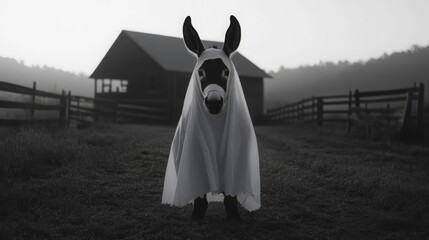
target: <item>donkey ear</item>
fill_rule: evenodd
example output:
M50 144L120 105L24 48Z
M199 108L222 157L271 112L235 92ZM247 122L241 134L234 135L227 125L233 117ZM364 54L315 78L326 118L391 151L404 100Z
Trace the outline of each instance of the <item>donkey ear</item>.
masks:
M184 41L187 48L192 52L194 52L198 56L202 55L201 54L204 50L204 45L203 45L199 36L197 32L192 25L190 16L187 16L184 22L183 27L183 31Z
M224 52L229 56L235 51L236 51L239 45L241 38L241 30L240 25L237 19L232 15L230 17L230 25L226 33L225 38L223 49Z

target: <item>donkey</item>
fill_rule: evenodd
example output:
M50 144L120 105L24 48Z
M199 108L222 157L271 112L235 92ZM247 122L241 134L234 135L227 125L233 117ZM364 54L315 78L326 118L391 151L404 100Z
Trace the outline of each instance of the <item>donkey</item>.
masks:
M227 82L229 75L229 70L221 59L206 60L198 70L198 75L201 82L201 90L208 93L205 95L204 102L206 107L211 114L219 114L224 105L224 93L226 92ZM192 25L190 15L184 20L183 30L184 42L189 51L193 52L199 57L206 50L196 30ZM224 44L222 50L229 57L238 48L241 38L241 28L237 19L233 15L230 18L231 23L226 33ZM237 197L226 195L224 199L224 204L227 214L227 219L240 219L239 213L237 207ZM206 194L203 197L199 197L194 200L194 210L192 214L193 219L203 219L208 206ZM207 91L206 87L215 85L220 87Z
M259 156L256 138L239 77L232 61L231 57L238 47L240 42L241 34L240 24L234 16L230 16L230 25L226 33L223 49L205 48L197 32L191 24L191 19L189 15L185 20L183 26L184 43L187 48L197 59L187 90L181 115L171 147L165 176L162 203L180 206L193 202L194 206L192 218L199 220L203 219L207 210L209 201L223 200L228 219L241 220L237 206L239 202L245 210L252 211L260 208L260 193Z

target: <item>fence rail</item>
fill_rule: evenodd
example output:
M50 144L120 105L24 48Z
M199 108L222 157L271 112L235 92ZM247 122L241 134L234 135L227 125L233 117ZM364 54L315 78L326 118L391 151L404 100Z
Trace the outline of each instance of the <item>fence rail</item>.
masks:
M135 122L144 122L148 123L153 122L167 122L167 113L165 109L156 106L152 106L150 103L154 102L158 103L159 101L152 100L144 101L129 101L125 102L90 98L78 96L70 96L69 105L69 110L72 120L89 123L90 122L99 121L116 123Z
M2 92L30 96L30 100L23 101L24 97L18 97L14 100L0 96L0 109L15 109L28 110L29 112L19 119L13 118L0 118L0 123L7 124L25 123L46 122L57 122L61 125L70 126L71 121L75 121L79 123L90 123L100 121L117 123L124 122L156 122L158 123L167 121L167 113L164 107L166 101L162 99L144 99L116 101L105 99L97 99L88 97L72 95L70 90L67 95L64 91L60 94L50 93L36 89L36 82L33 83L33 88L26 87L6 82L0 82L0 91ZM35 115L39 111L55 111L59 113L56 118L40 118Z
M347 94L315 97L304 99L290 104L267 110L267 116L272 122L279 124L289 122L313 122L320 126L327 122L339 122L348 123L349 129L357 121L362 121L370 116L373 118L383 119L387 121L398 121L402 129L406 129L414 124L418 130L422 128L424 97L424 86L421 82L417 87L416 83L412 88L406 88L376 91L362 91L356 90Z
M0 82L0 91L4 92L17 94L29 96L31 100L23 101L13 100L0 98L0 109L14 109L27 110L31 113L19 119L14 119L6 118L0 119L0 122L11 124L18 122L28 122L32 123L39 122L53 122L57 121L61 123L61 124L65 124L66 120L66 96L64 90L62 94L56 94L43 91L36 89L36 82L33 83L33 87L31 88L5 82ZM36 115L37 111L48 111L57 112L57 117L55 118L50 117L50 118L37 117Z

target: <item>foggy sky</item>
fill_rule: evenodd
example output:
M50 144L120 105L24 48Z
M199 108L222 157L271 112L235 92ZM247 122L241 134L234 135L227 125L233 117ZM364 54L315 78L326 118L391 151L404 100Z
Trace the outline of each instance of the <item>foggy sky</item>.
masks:
M129 0L125 1L101 0L40 0L0 0L0 56L22 60L29 65L45 65L75 72L92 73L122 29L180 37L184 18L188 15L192 17L194 26L202 39L223 41L225 32L229 24L229 15L234 14L242 25L242 41L238 50L244 55L266 71L277 70L280 66L293 67L325 61L347 60L352 61L366 60L383 54L407 49L414 44L429 45L429 1L423 0L301 0L282 1L274 0L255 1L249 0L219 0L215 1L193 0L179 1L153 0L147 1Z

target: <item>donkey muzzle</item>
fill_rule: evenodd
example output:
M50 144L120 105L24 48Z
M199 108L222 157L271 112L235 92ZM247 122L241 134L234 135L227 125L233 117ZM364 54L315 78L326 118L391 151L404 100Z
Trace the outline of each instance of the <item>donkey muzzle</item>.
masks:
M219 114L224 106L225 92L223 88L216 84L209 84L204 90L204 102L207 109L211 114Z

